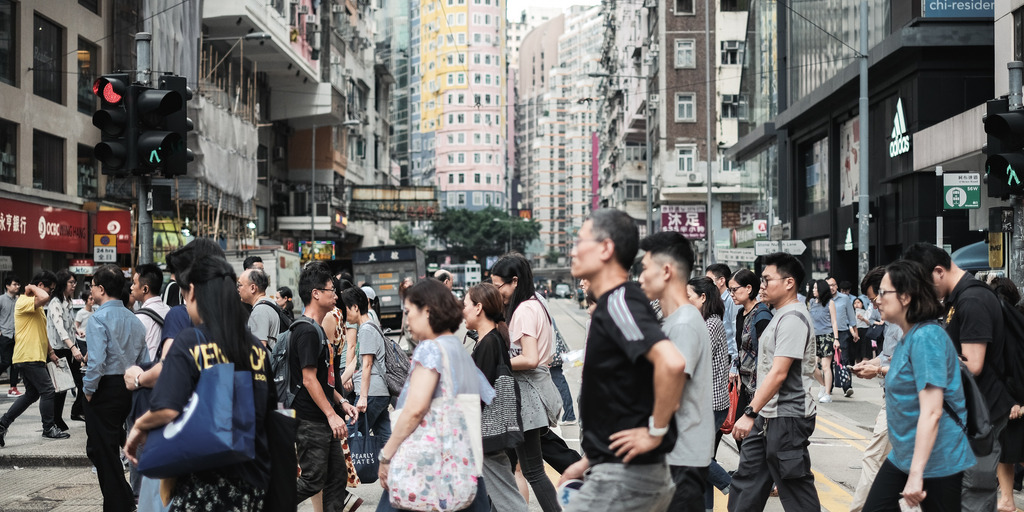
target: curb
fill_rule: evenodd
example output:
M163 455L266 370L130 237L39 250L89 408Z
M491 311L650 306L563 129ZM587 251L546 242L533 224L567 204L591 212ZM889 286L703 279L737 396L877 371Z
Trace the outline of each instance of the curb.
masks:
M32 455L4 455L0 452L0 467L12 468L13 467L90 467L93 465L87 456L54 456Z

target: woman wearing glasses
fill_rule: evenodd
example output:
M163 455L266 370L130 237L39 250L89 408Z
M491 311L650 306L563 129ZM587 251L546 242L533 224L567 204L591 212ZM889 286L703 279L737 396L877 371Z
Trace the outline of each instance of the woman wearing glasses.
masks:
M816 340L816 353L820 370L815 372L815 377L822 386L818 399L820 403L832 403L831 393L833 376L832 371L832 361L836 350L839 346L835 303L832 299L831 288L825 280L818 280L813 282L812 297L808 297L807 305L814 325Z
M515 451L525 477L533 489L544 512L557 512L561 510L553 484L545 472L540 439L549 426L556 426L562 405L561 398L552 380L548 367L553 357L554 349L552 324L546 308L535 295L533 275L528 261L520 255L507 255L498 260L491 269L492 282L497 288L506 306L505 317L509 319L510 352L512 369L521 393L520 409L523 423L524 441Z
M916 262L901 260L888 266L878 290L878 304L883 320L896 324L906 333L896 346L885 381L885 394L891 451L875 478L864 507L865 512L900 510L900 495L909 506L920 505L924 511L960 511L961 482L964 470L974 465L976 461L963 431L943 408L946 403L959 418L966 418L966 408L960 373L960 363L951 340L935 320L942 312L929 274Z
M733 386L740 385L740 390L737 411L742 411L749 403L756 389L758 346L758 339L767 327L773 316L768 306L760 301L761 280L750 270L742 269L734 273L727 287L735 304L740 307L736 320L736 339L729 342L736 342L738 357L733 363L730 379Z

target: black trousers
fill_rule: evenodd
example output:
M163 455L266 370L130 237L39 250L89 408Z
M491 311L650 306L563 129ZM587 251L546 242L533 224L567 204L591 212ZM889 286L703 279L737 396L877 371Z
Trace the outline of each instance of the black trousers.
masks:
M667 512L704 512L704 497L707 485L709 467L674 466L670 466L672 479L676 487Z
M872 485L863 508L863 512L881 512L885 511L900 512L899 499L909 477L900 470L886 458ZM923 479L923 488L927 493L926 497L921 503L921 507L924 512L957 512L961 510L961 484L963 476L963 471L946 477L928 478Z
M14 338L0 335L0 374L6 370L8 371L10 388L16 387L19 381L19 368L13 365Z
M54 388L44 362L28 362L15 364L21 374L25 389L23 393L0 419L0 425L8 427L38 399L41 420L44 431L50 429L54 424L53 408Z
M108 375L101 378L94 394L84 403L87 436L86 453L96 469L99 485L104 498L103 512L128 512L135 509L134 495L125 477L119 453L126 437L125 423L131 407L131 395L125 386L123 375Z
M815 487L808 449L810 435L814 431L815 418L766 418L758 416L750 433L741 446L739 466L733 476L728 503L729 512L763 511L774 481L783 507L787 512L820 512L821 506Z

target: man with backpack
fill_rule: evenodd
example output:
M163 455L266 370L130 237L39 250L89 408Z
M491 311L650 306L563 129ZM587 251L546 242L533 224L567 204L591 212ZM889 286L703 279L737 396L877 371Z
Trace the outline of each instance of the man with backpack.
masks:
M335 371L333 350L320 326L323 319L336 305L336 285L326 264L318 261L305 266L300 275L299 294L306 307L303 316L293 323L275 351L275 362L280 352L285 352L289 387L295 394L290 406L295 410L299 422L296 441L300 473L297 483L297 502L300 503L323 490L323 511L328 512L340 512L343 508L347 491L347 470L341 444L335 440L347 438L346 420L335 410L339 405L354 422L358 417L358 411L335 390ZM275 383L282 370L279 365L275 369ZM287 394L278 394L287 401Z
M163 339L162 335L164 320L170 308L161 298L159 292L161 288L163 279L161 270L154 264L143 264L136 267L134 273L130 290L130 301L141 305L135 312L136 316L142 323L146 331L146 343L150 361L155 361L159 347Z
M274 346L280 332L287 329L289 322L284 313L274 300L265 295L269 284L269 278L263 270L256 268L252 268L244 271L238 278L237 286L241 300L252 307L247 325L252 334L271 350Z
M998 299L989 287L958 267L944 250L923 241L913 245L904 252L904 258L922 264L931 273L938 296L948 309L942 319L947 333L967 367L975 377L980 390L986 399L996 441L990 454L977 457L977 464L963 473L961 511L996 510L998 485L996 473L1001 450L998 438L1008 421L1010 411L1014 404L1001 379L1004 348L1004 319Z

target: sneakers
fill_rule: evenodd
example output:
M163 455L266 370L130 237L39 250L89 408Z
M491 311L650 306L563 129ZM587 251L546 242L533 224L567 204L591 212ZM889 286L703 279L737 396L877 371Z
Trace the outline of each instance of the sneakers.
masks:
M849 388L845 389L844 394L846 398L852 397L854 393L854 391L851 386L851 388Z
M62 431L55 425L44 431L43 430L42 437L52 439L66 439L70 437L70 434Z
M8 397L18 397L22 396L23 392L19 391L17 387L13 387L11 388L10 388L7 394Z
M825 394L827 395L823 395L819 400L819 403L831 403L833 400L830 394Z
M564 420L559 422L559 426L568 426L577 425L578 421L575 419L571 420Z

